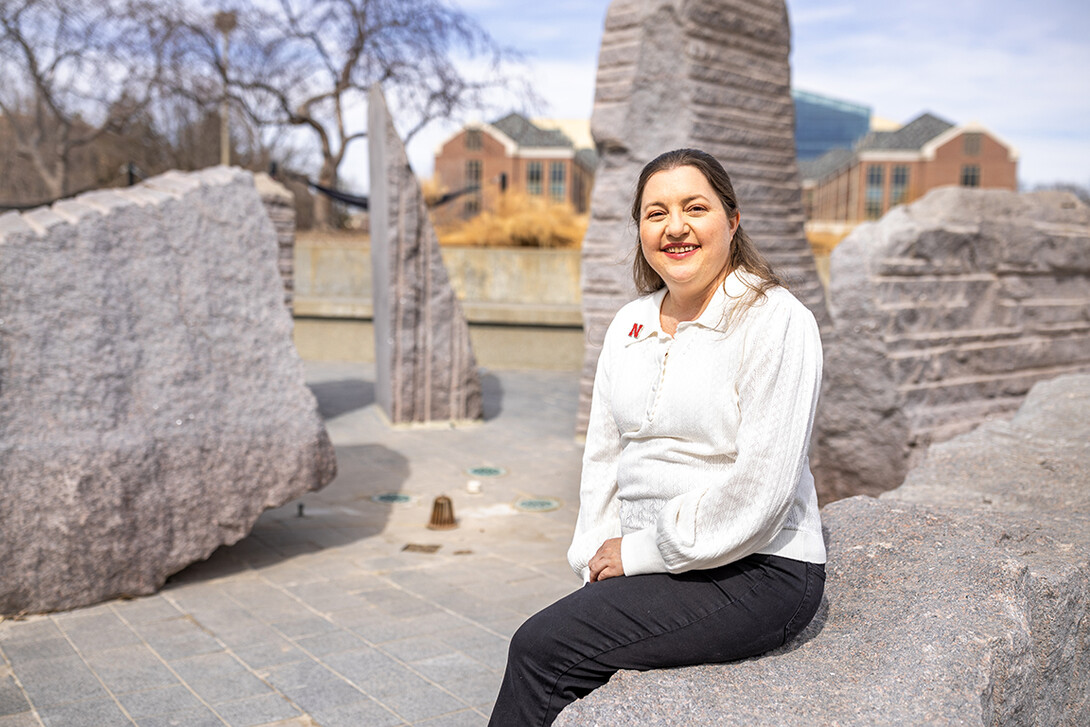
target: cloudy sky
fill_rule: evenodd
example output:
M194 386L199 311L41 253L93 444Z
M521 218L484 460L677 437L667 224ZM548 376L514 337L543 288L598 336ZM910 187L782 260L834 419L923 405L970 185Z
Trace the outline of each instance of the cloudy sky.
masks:
M926 110L955 123L978 121L1014 146L1020 152L1019 175L1024 185L1064 181L1090 186L1090 2L1084 0L936 0L787 0L793 31L792 70L794 87L870 106L874 115L904 123ZM546 105L530 110L534 115L589 118L592 109L598 48L608 0L556 0L528 2L524 0L453 0L500 41L527 54L531 80ZM431 128L409 146L411 161L419 176L430 175L435 146L456 127Z

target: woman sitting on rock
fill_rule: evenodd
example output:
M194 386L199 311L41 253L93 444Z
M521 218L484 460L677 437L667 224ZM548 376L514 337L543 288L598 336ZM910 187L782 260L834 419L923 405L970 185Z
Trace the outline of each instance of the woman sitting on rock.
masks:
M566 705L605 683L619 669L642 670L738 660L778 647L799 633L813 617L823 593L825 552L815 490L806 454L820 385L822 355L814 316L786 290L741 227L739 210L730 178L714 156L686 148L661 155L642 169L631 214L639 229L633 276L641 296L621 309L607 330L597 368L580 488L580 511L568 559L586 585L529 619L512 638L506 672L489 724L501 727L549 726Z

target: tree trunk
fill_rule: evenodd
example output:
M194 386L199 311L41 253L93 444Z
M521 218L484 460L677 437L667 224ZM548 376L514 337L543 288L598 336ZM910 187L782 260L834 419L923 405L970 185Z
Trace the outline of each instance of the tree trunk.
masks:
M335 213L332 200L321 192L316 192L314 215L315 226L321 228L328 229L335 226ZM319 174L318 183L324 187L335 189L337 181L336 166L332 159L325 158Z

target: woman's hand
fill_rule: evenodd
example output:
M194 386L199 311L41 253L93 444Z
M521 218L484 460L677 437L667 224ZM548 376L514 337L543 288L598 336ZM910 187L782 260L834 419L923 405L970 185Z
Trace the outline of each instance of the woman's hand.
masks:
M590 575L590 582L600 581L605 579L624 575L621 557L621 537L605 540L596 553L589 561Z

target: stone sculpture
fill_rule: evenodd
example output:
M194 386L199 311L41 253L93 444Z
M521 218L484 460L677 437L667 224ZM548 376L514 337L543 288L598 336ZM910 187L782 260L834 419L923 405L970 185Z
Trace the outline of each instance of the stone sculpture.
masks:
M255 185L276 232L279 252L278 261L279 270L284 286L284 300L289 312L293 311L294 293L294 251L296 226L294 197L289 190L266 173L258 173L254 175Z
M277 266L277 238L249 173L221 167L194 174L169 173L132 188L94 192L30 212L0 216L0 539L0 614L39 612L82 606L113 597L153 593L173 573L246 535L262 511L329 483L336 471L334 453L291 340L292 327Z
M617 309L635 295L630 272L636 233L629 214L636 179L641 168L659 153L682 147L698 147L716 156L732 176L740 204L744 227L776 269L790 280L793 291L814 313L823 329L827 320L821 286L803 228L804 221L793 134L794 110L790 92L790 33L784 0L711 0L701 3L672 0L613 0L608 10L600 52L592 130L600 155L592 199L591 221L583 244L583 314L587 343L582 379L578 429L585 431L594 372L604 332Z
M428 216L423 195L389 113L381 89L376 84L369 93L368 131L371 190L369 203L373 279L376 376L375 398L393 424L406 424L474 420L482 418L481 382L465 318L452 288L439 251L438 239Z
M731 664L642 672L620 672L606 685L564 709L555 726L636 724L658 727L706 724L747 726L998 725L1090 725L1090 492L1085 485L1090 457L1090 375L1072 375L1037 384L1013 420L992 423L930 449L926 462L898 489L877 499L861 496L833 503L822 510L830 550L825 600L816 618L797 640L766 656Z
M1023 194L1008 191L946 188L934 191L911 205L896 208L880 221L859 227L832 253L829 307L834 324L832 334L825 337L825 372L812 454L820 496L826 501L853 494L875 494L898 486L931 442L945 440L992 418L1010 416L1034 382L1068 373L1090 371L1090 210L1072 195L1058 192Z

